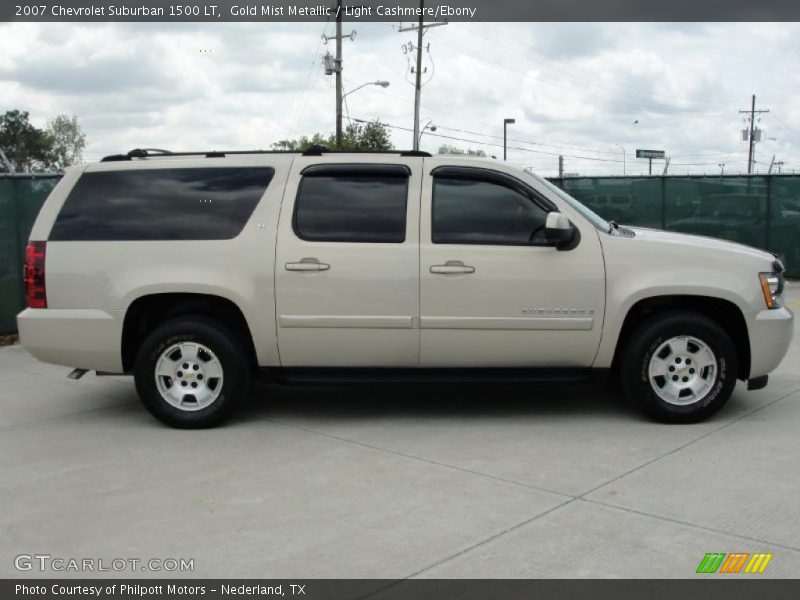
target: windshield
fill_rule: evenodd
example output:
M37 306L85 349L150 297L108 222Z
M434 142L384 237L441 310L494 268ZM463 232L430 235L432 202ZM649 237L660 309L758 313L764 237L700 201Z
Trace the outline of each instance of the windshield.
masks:
M612 228L611 224L574 198L553 184L538 175L528 172L528 174L551 191L556 194L589 221L596 228L605 232L609 232Z

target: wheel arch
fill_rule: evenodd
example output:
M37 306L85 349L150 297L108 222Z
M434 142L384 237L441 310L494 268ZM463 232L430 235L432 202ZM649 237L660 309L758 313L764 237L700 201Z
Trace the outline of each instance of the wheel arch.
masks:
M130 373L133 369L137 350L147 334L160 324L177 317L194 315L203 317L223 324L237 334L245 345L245 349L253 366L257 365L256 351L250 327L240 307L230 299L215 295L198 293L182 293L155 293L136 298L128 307L125 313L121 341L121 354L124 373Z
M618 336L611 367L613 371L618 371L619 363L624 347L631 335L641 323L660 311L671 310L684 310L701 314L715 322L727 332L733 341L738 360L738 369L737 378L743 380L749 376L751 363L751 351L748 330L744 315L739 307L732 301L716 297L697 295L676 294L645 297L639 300L631 306L627 312Z

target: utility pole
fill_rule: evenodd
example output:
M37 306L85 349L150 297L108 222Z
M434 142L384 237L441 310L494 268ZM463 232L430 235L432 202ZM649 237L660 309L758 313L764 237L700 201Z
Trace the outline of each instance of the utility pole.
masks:
M342 80L342 4L342 0L337 0L336 35L335 79L336 89L336 145L337 149L341 149L342 135L342 105L343 101Z
M773 155L768 168L767 175L770 175L772 172L773 167L775 163L775 161L776 155Z
M740 110L739 113L749 114L749 131L746 133L749 141L748 166L747 173L751 175L754 162L754 145L757 140L755 140L754 132L758 130L755 129L755 114L769 113L769 110L755 110L756 101L756 97L753 93L752 98L751 108L749 111L745 110ZM760 130L759 133L759 139L760 137Z
M419 132L420 124L420 107L422 64L422 50L424 29L423 18L423 8L424 0L420 0L420 12L417 35L416 75L415 80L414 120L414 150L419 150L420 136Z
M505 118L503 126L503 160L506 161L507 159L507 125L516 123L514 118Z
M337 0L336 31L335 36L327 36L323 35L323 41L326 45L329 40L335 40L335 56L331 57L330 52L326 52L323 58L325 70L325 75L335 75L335 88L336 96L335 100L336 104L335 111L336 116L335 139L336 147L340 149L342 137L342 112L344 93L343 95L342 74L343 67L342 50L342 26L343 12L342 0ZM352 42L355 35L355 29L348 36Z
M559 180L563 179L563 173L564 159L563 155L559 155Z
M424 25L424 0L420 0L420 15L417 25L404 28L399 28L397 32L417 31L415 82L414 117L413 150L418 150L420 141L420 104L422 81L422 62L423 36L426 29L433 27L447 24L447 22L440 22Z

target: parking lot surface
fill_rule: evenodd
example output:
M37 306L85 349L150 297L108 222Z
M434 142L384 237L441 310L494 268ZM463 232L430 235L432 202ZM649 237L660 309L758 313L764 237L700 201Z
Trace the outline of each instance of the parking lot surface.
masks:
M692 425L662 425L647 420L612 391L593 387L526 384L303 386L256 385L249 403L232 423L214 430L180 431L161 426L140 406L130 379L87 376L78 381L65 379L68 369L36 362L19 345L0 349L0 577L84 577L93 573L18 571L13 561L19 554L46 554L67 559L194 559L194 572L124 571L119 575L142 577L386 578L691 577L707 552L765 552L774 554L764 574L750 577L799 577L800 571L800 342L796 324L794 346L766 389L748 393L741 382L726 408L706 422ZM788 304L800 308L800 284L789 285Z

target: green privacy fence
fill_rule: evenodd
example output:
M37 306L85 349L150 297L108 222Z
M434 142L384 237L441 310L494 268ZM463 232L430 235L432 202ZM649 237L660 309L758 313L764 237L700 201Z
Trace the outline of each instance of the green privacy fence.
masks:
M552 179L556 184L604 217L623 224L651 227L723 238L770 250L782 257L789 276L800 277L800 176L786 175L766 176L720 176L604 177ZM58 181L60 175L0 175L0 333L12 331L16 328L15 317L24 305L24 293L21 276L26 242L36 216L46 197Z
M24 291L22 283L22 268L27 240L35 218L45 199L59 179L61 175L0 175L0 334L16 330L15 316L24 306Z
M787 275L800 278L800 176L788 175L755 176L743 176L585 177L558 179L551 180L568 193L605 218L614 220L621 224L649 227L721 238L768 250L779 255L787 268Z

